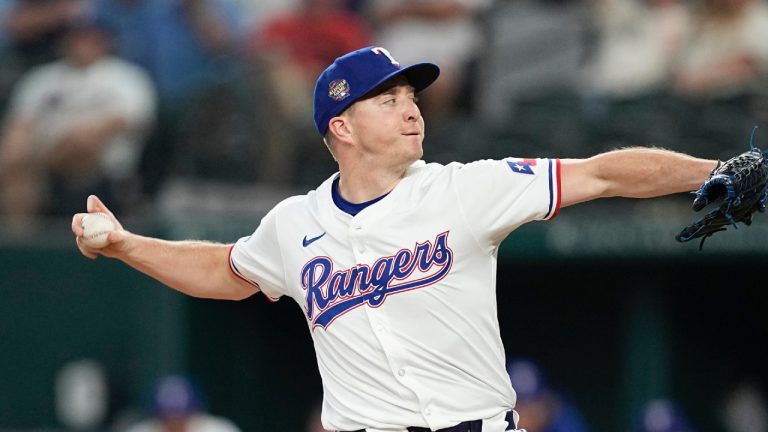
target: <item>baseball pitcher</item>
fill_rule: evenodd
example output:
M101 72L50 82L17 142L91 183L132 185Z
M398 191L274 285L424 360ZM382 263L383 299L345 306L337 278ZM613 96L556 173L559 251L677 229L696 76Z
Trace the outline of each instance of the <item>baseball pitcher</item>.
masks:
M301 308L313 340L324 391L322 422L326 429L337 431L398 432L430 431L453 432L499 432L516 429L515 394L508 378L496 310L496 258L500 243L517 227L529 221L554 219L563 207L597 198L618 196L642 198L696 190L718 163L660 149L636 148L611 151L586 159L512 158L443 165L421 161L425 124L417 103L417 94L438 78L439 67L429 62L402 67L385 48L367 47L340 57L319 76L314 93L314 118L316 127L340 169L307 195L290 197L272 209L253 232L231 245L196 241L167 241L134 234L123 228L104 204L94 196L88 197L87 212L106 212L116 225L105 248L93 249L82 244L81 213L74 216L72 228L81 252L90 259L102 255L120 260L175 289L195 297L239 300L260 292L273 302L288 296Z

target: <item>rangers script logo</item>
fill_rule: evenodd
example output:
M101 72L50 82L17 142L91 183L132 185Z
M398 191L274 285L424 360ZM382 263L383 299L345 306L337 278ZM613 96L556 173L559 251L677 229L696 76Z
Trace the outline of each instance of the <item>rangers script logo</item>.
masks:
M324 256L313 258L303 266L301 273L301 284L306 293L306 312L308 320L316 327L326 328L339 316L361 305L379 307L389 295L426 287L440 281L449 273L453 259L453 252L447 244L449 231L436 235L434 242L417 243L412 250L402 249L393 255L378 258L371 267L362 263L348 269L334 271L332 259Z

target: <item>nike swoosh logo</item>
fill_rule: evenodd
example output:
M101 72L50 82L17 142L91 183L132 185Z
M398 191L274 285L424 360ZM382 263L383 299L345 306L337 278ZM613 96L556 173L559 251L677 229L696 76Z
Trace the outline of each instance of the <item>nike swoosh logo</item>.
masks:
M323 237L326 233L324 231L323 233L315 237L308 239L305 235L302 242L302 243L304 247L306 247L310 245L312 243L318 240Z

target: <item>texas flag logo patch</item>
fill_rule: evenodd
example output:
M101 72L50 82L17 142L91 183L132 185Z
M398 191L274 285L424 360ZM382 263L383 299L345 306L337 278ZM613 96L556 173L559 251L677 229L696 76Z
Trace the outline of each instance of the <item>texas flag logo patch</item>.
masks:
M527 174L531 175L535 173L532 168L536 166L536 159L523 159L521 160L508 160L506 161L512 171L516 173Z

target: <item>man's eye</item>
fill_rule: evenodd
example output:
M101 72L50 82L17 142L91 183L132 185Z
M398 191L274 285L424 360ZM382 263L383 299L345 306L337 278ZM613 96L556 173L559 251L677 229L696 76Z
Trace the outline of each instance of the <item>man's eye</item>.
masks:
M414 96L411 98L413 101L413 102L418 104L420 100L418 96Z
M384 103L387 104L392 104L396 103L396 99L394 98L388 98L390 99L386 99Z

